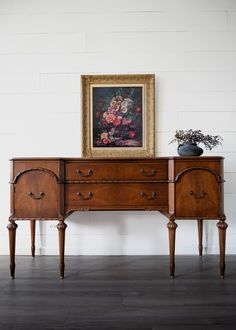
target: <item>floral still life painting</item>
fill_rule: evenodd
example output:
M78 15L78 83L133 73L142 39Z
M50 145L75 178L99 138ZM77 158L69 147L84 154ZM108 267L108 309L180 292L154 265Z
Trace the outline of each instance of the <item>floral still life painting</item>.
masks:
M143 120L142 116L143 102L143 87L93 87L93 147L143 147Z
M150 157L154 157L154 144L155 92L155 76L152 74L138 74L128 75L85 75L81 77L82 97L82 149L83 157Z

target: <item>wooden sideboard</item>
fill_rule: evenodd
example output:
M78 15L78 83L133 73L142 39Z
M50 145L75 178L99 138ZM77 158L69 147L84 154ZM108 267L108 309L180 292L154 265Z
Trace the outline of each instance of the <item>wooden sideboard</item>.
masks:
M64 257L66 218L75 211L106 210L155 210L160 212L168 218L168 222L170 261L170 277L174 278L175 260L175 234L177 226L175 220L182 219L196 219L198 223L199 249L199 255L202 256L202 242L203 220L207 219L211 220L218 219L217 225L219 232L220 258L220 276L224 278L225 266L225 243L227 226L223 208L224 195L223 190L223 157L160 157L149 159L112 159L66 158L19 158L11 160L11 177L10 181L11 189L11 211L9 219L10 272L13 279L15 274L15 245L17 225L15 221L29 220L31 225L31 246L32 256L35 256L35 220L58 220L60 267L60 276L64 278Z

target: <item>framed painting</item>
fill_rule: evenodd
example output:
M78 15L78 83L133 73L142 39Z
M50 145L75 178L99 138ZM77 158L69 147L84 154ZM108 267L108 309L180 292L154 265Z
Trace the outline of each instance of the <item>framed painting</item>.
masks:
M155 117L155 75L151 74L140 74L130 75L85 75L81 76L82 100L82 151L83 157L148 157L154 157L154 145L155 131L154 127Z

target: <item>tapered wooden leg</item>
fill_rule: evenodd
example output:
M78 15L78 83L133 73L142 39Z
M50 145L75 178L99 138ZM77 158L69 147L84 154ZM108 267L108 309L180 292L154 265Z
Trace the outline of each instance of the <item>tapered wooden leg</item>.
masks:
M58 225L57 226L59 237L59 247L60 265L59 264L60 271L60 275L63 280L64 277L64 271L65 267L64 260L65 242L65 230L67 226L64 222L65 221L59 221Z
M219 235L220 256L220 274L222 279L224 278L225 274L225 253L226 235L226 230L228 226L228 224L224 221L226 220L220 220L217 224Z
M15 275L15 250L16 234L16 230L18 226L15 222L16 221L10 221L10 222L7 227L9 232L9 239L10 257L10 273L12 278L14 279Z
M35 234L36 220L32 220L30 221L31 235L31 251L32 257L35 257Z
M203 257L202 256L203 246L202 242L203 232L203 219L199 219L197 220L198 222L198 246L199 256Z
M168 224L167 225L169 233L169 244L170 262L170 276L173 280L174 277L175 267L175 234L177 226L177 225L174 220L170 220Z

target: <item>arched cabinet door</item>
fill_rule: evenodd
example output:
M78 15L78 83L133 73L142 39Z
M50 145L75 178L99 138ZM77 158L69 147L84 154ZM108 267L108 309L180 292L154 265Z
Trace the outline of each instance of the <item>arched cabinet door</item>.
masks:
M33 169L24 172L18 177L16 182L14 185L14 216L17 218L58 218L58 186L57 178L53 172L41 169Z
M220 216L221 212L221 207L220 203L221 199L221 184L217 176L211 171L203 169L190 169L183 172L178 178L176 183L175 198L176 211L175 213L177 217L196 218L216 218Z

